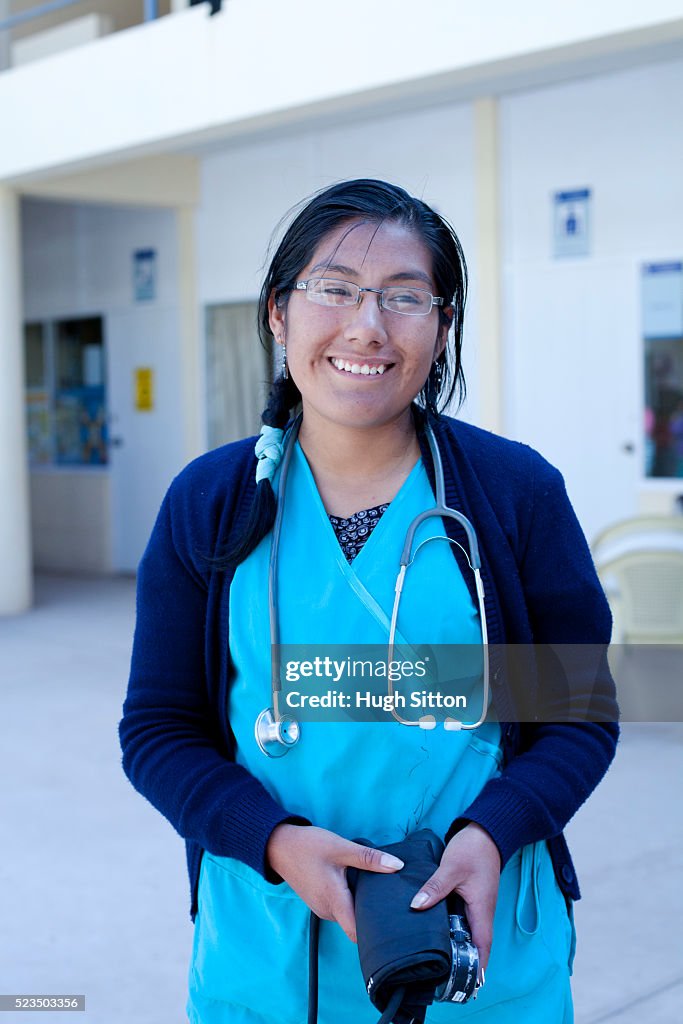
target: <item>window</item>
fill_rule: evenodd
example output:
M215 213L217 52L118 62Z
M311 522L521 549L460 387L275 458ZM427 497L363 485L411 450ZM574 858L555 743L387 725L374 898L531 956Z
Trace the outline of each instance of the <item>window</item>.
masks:
M646 477L683 478L683 337L664 339L646 339L645 344L645 427Z
M270 369L272 356L266 353L257 336L257 308L254 302L209 306L206 312L206 359L208 447L212 448L259 431L261 426L260 411L264 408L272 377Z
M642 305L645 369L645 396L644 423L645 445L645 476L657 478L683 478L683 260L669 260L642 265Z
M25 353L27 418L29 457L31 465L103 466L108 463L105 372L102 318L92 317L43 323L28 323L25 328Z
M47 383L48 372L46 362L47 350L44 325L39 323L25 325L25 358L27 421L29 457L31 464L46 464L52 461L50 422L50 404Z

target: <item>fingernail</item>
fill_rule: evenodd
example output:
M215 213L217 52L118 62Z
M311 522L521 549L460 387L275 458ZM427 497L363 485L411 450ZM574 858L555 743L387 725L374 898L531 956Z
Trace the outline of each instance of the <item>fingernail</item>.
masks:
M413 909L418 909L423 906L428 900L428 896L425 892L420 892L415 896L411 902L410 907Z
M395 869L399 869L404 866L404 862L398 858L392 855L384 853L381 857L380 862L383 867Z

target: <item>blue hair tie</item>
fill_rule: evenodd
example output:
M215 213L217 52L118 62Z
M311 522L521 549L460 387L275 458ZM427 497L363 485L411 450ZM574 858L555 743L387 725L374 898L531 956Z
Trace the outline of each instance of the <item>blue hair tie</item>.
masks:
M255 447L255 453L258 460L256 471L256 479L257 485L263 478L271 481L279 465L283 455L283 430L265 424L261 429L259 437Z

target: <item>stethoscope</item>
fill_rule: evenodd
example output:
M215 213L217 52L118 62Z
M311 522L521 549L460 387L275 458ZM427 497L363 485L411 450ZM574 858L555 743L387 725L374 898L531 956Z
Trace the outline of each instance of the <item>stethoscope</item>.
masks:
M485 721L489 700L489 667L487 653L488 638L480 555L475 530L465 515L445 505L445 484L442 460L432 428L427 424L426 434L433 462L436 488L436 506L419 514L409 525L401 555L389 633L387 659L393 661L399 609L407 569L414 561L419 550L432 540L445 540L460 548L474 574L481 628L483 651L483 695L481 715L476 722L466 723L448 717L444 722L444 729L454 731L477 729ZM280 678L279 643L279 627L276 602L278 579L278 557L284 510L284 498L289 467L303 417L299 415L290 429L283 454L277 497L277 509L270 550L268 591L271 655L271 680L272 708L264 709L257 718L255 724L255 736L258 746L265 755L272 758L281 757L297 744L301 735L301 725L290 715L282 715L279 706L282 688ZM425 538L412 553L413 540L417 530L424 521L433 517L451 518L461 524L467 536L469 553L458 542L447 536L439 535ZM403 719L392 706L391 714L400 724L428 729L436 728L436 718L431 715L426 715L415 721ZM388 691L394 706L393 684L388 673Z

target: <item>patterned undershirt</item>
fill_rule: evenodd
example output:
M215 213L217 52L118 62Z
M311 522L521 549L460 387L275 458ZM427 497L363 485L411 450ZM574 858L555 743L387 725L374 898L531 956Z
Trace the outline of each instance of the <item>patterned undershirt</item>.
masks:
M386 503L364 510L359 511L347 518L328 516L346 559L350 563L360 551L389 505Z

